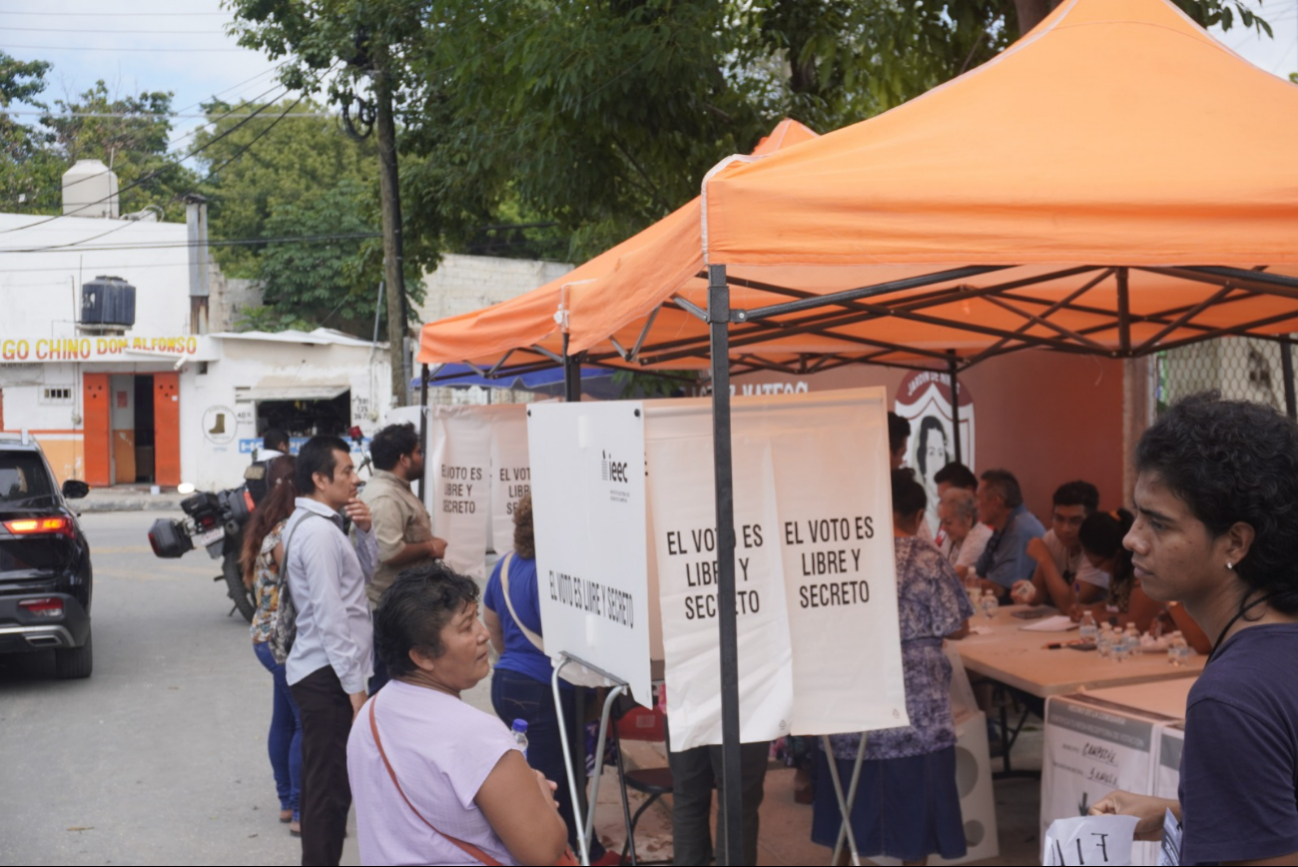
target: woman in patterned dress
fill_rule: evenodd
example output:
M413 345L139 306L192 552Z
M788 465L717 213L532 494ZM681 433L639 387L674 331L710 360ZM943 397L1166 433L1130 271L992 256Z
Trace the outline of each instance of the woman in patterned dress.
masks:
M284 663L276 661L269 642L277 614L281 581L280 567L283 560L282 531L293 510L297 492L293 480L295 460L292 456L281 456L271 461L267 473L267 495L253 512L244 536L241 559L245 583L253 589L256 608L250 630L255 654L264 667L272 674L274 687L272 716L268 739L268 750L280 804L279 821L289 824L290 834L300 836L298 805L301 786L301 724L299 712L288 687Z
M892 485L899 619L909 726L870 732L850 821L859 852L862 857L889 856L908 864L923 865L933 852L948 860L964 856L966 849L956 778L955 730L949 695L951 667L942 650L942 640L967 635L967 621L974 613L967 595L950 564L933 545L915 536L926 511L926 493L909 469L893 470ZM824 751L818 752L812 841L829 846L836 845L842 819ZM858 733L830 736L834 757L845 789L850 781L860 739Z

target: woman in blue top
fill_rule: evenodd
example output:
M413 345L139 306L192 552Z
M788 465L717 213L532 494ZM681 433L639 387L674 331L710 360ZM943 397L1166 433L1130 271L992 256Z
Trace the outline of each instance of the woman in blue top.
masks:
M1144 592L1155 601L1178 602L1214 641L1214 651L1189 695L1178 801L1117 791L1098 802L1091 812L1138 816L1137 835L1143 839L1159 839L1167 809L1183 824L1180 864L1298 864L1298 648L1298 426L1269 408L1203 394L1184 400L1162 416L1142 437L1136 456L1138 474L1134 497L1137 519L1124 540Z
M554 796L569 831L569 846L577 852L573 806L568 786L552 689L553 666L543 649L531 497L528 493L518 503L515 512L514 551L498 562L488 582L483 598L484 621L499 657L492 678L492 699L494 711L508 726L518 719L527 721L528 763L550 780L559 782ZM575 717L574 687L561 679L564 718L571 727ZM606 853L597 836L592 838L590 853L593 864L605 863L600 859L611 857L614 864L619 863L617 853ZM584 756L584 744L577 744L569 737L570 750L576 762Z
M893 517L898 605L909 726L870 732L851 818L854 837L861 856L889 856L910 864L924 864L933 852L948 860L965 856L966 848L956 777L955 729L950 702L951 666L942 649L943 638L959 638L967 634L967 621L974 613L968 596L950 563L932 544L917 537L917 530L926 513L926 493L908 468L892 472ZM835 846L842 818L824 753L818 754L812 835L813 842ZM830 739L843 787L851 778L860 739L860 733L833 735Z

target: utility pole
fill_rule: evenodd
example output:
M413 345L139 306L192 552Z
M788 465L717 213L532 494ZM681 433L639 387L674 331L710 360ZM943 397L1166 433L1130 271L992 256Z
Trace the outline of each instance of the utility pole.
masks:
M376 105L376 125L380 168L380 187L385 276L389 350L393 395L398 406L408 406L411 376L409 354L406 350L408 331L407 297L404 284L402 230L395 124L393 113L392 79L389 71L390 59L386 47L376 49L371 73Z

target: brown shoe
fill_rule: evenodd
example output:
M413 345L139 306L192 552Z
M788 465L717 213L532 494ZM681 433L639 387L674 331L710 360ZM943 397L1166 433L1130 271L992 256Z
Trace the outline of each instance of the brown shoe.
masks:
M289 831L291 836L296 837L301 837L301 826L299 821L289 821Z
M278 818L280 823L289 823L292 821L293 811L288 809L279 811Z

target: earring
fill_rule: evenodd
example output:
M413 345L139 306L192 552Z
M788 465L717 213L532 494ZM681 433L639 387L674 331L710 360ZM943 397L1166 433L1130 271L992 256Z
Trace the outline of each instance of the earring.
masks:
M1233 571L1234 569L1234 565L1232 562L1228 561L1226 563L1226 568L1229 570Z

